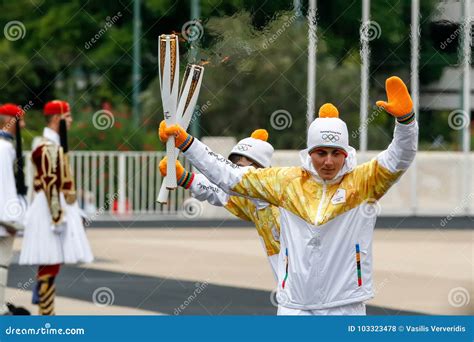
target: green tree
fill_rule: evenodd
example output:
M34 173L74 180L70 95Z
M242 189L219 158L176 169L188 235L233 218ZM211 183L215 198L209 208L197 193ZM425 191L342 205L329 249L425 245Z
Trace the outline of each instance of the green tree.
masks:
M78 139L75 143L81 148L116 149L122 139L128 149L161 149L156 137L156 123L162 118L157 77L157 36L162 33L179 32L190 17L190 2L183 0L142 0L142 95L143 119L138 129L130 125L132 84L131 73L133 61L132 55L133 1L118 1L86 2L78 0L63 2L52 0L19 0L1 3L0 20L4 25L13 21L20 21L26 30L23 39L0 41L0 102L34 103L29 116L37 115L46 101L59 97L71 100L75 114ZM200 104L210 103L201 120L202 134L246 136L256 126L269 127L277 147L294 148L304 145L306 102L306 55L307 43L306 18L293 21L292 1L277 0L264 2L253 0L201 0L201 22L204 28L197 58L207 62ZM318 106L327 101L335 102L352 130L357 129L359 94L359 36L361 1L336 0L329 2L318 2L318 39L317 94ZM391 72L408 76L410 0L394 1L384 0L372 2L372 19L380 25L381 36L372 41L371 68L371 100L383 94L383 79ZM456 54L437 51L432 42L428 19L434 8L435 0L421 0L422 25L420 73L422 82L438 79L444 66L456 63ZM117 125L112 131L123 129L119 135L92 129L92 115L107 103L111 105ZM376 116L372 123L377 128L369 130L372 149L382 146L387 139L380 131L387 133L392 121L383 116ZM275 131L270 124L270 115L279 108L291 112L293 123L287 130ZM181 46L183 68L190 45L184 40ZM276 34L277 38L272 44L267 41ZM31 127L33 134L39 131L39 127ZM107 136L103 141L92 135ZM39 126L42 120L32 120ZM292 25L284 26L291 19Z

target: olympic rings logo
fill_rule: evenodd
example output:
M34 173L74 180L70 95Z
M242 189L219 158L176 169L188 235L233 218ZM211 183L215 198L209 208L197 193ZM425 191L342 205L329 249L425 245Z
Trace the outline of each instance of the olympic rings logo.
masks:
M248 145L238 145L236 148L240 151L248 151L250 146Z
M328 141L333 143L339 141L339 136L332 134L328 134L324 133L326 134L322 134L322 139L327 142L329 142Z

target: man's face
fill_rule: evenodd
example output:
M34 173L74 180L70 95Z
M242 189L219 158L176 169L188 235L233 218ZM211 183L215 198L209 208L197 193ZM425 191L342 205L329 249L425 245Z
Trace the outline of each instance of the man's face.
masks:
M261 167L250 159L247 158L247 157L234 154L230 157L231 162L241 167L252 166L257 167L255 168L259 168Z
M66 113L61 115L61 119L64 119L66 123L66 126L68 130L70 129L73 121L72 114L70 113Z
M242 156L236 164L239 166L244 167L248 166L253 165L253 162L247 158L243 156Z
M15 136L16 134L16 121L19 120L20 129L25 127L24 117L23 116L19 117L14 117L0 116L0 123L1 129Z
M324 180L331 180L336 176L343 166L345 161L345 155L340 149L327 147L323 147L313 150L310 154L313 165L317 172L320 177Z
M18 119L20 120L19 123L20 128L22 128L22 129L26 127L25 117L23 116L22 116Z

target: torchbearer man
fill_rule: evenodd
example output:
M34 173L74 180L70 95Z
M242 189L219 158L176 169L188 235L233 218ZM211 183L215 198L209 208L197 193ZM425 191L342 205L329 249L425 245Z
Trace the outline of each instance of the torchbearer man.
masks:
M204 175L186 171L179 161L176 161L176 172L178 181L178 185L191 190L192 195L197 199L201 201L207 201L212 205L224 207L232 214L244 220L253 222L256 226L257 232L267 255L275 279L277 279L277 270L278 254L280 250L279 236L280 232L279 212L278 208L262 201L250 199L238 196L230 196L207 179ZM274 150L272 145L267 142L268 138L268 132L262 128L254 131L250 137L241 140L232 149L229 155L229 160L234 164L243 167L265 168L271 166L271 161ZM160 171L162 176L166 176L167 168L167 159L165 156L160 163Z
M26 203L24 197L26 194L26 189L24 181L23 164L20 129L25 126L23 117L25 112L18 106L10 103L0 106L0 124L1 128L0 135L0 216L0 315L11 314L16 314L16 308L5 300L5 291L7 286L8 270L12 258L14 237L18 231L23 229L23 218L26 207ZM17 146L15 152L14 142Z
M356 166L355 150L350 146L347 126L339 117L336 107L330 104L323 105L319 111L319 116L309 127L307 138L307 149L300 152L302 166L258 169L234 166L176 125L168 127L163 126L160 132L160 138L165 141L169 135L174 135L176 144L190 161L212 182L227 192L265 201L280 208L281 235L278 268L278 315L365 315L365 302L373 297L372 280L372 249L373 231L376 220L375 215L367 215L368 207L381 198L408 168L416 155L418 136L418 125L415 119L411 97L403 81L397 77L390 77L386 82L388 102L378 101L378 105L396 118L393 140L387 149L367 163Z
M38 265L37 287L34 291L33 302L39 305L39 315L54 315L55 279L61 264L92 263L93 257L85 232L81 212L76 200L76 193L67 155L67 131L73 122L69 104L64 101L55 100L47 103L44 107L44 113L47 123L42 136L34 139L32 150L32 160L34 168L34 186L35 196L26 214L24 239L20 259L20 265Z

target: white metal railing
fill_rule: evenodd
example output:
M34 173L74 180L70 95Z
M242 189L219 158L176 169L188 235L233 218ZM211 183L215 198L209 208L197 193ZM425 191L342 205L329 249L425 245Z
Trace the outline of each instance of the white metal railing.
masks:
M182 188L170 192L169 205L162 205L156 202L162 179L158 167L159 163L165 152L76 151L70 153L70 162L75 178L79 204L92 220L130 219L135 220L154 220L183 217L182 213L185 209L185 200L191 195ZM470 153L467 157L462 152L418 152L416 161L402 178L381 201L381 216L446 216L455 216L474 215L474 182L464 183L462 175L470 169L474 169L474 153ZM274 166L300 165L298 151L284 150L276 150L273 159ZM194 218L208 219L229 217L224 209L203 205L199 216ZM29 182L30 194L32 190L32 168L28 152L25 152L26 160L26 175ZM362 162L376 155L375 150L364 154L360 154L358 160ZM191 165L180 156L180 160L189 171ZM414 173L418 181L415 185L411 180Z

